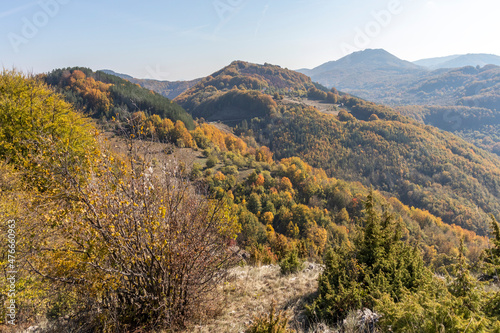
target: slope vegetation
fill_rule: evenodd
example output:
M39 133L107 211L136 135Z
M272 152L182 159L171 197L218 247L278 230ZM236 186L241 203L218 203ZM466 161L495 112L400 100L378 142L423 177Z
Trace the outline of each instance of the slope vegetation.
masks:
M45 81L64 95L65 99L95 118L102 119L110 119L114 117L120 119L130 118L132 112L143 111L150 115L155 114L174 121L180 120L190 129L194 128L194 124L190 115L181 107L167 98L150 90L146 89L119 77L101 72L94 72L87 68L73 67L75 68L56 69L44 77Z
M273 81L283 83L283 77L298 78L296 82L286 81L286 90L277 90L278 84L270 85L270 76L264 80L260 74L270 67L236 62L204 80L176 100L197 117L207 117L211 120L227 120L219 110L244 109L247 116L244 120L234 118L238 134L252 136L261 144L268 146L278 159L299 156L312 166L324 169L328 175L345 180L360 181L367 186L371 185L396 197L406 204L428 210L450 224L456 224L484 235L488 232L487 213L500 214L500 172L497 159L492 155L452 135L418 123L401 115L390 108L372 103L347 95L337 96L344 109L336 116L322 114L312 107L291 104L269 96L266 92L278 91L290 95L303 93L310 83L298 74L272 66L280 75ZM247 84L220 91L214 86L222 81L221 76L228 71L235 72L233 76L227 76L227 80L245 80ZM240 104L241 96L246 96L245 102Z
M314 87L310 78L302 74L284 69L270 64L258 65L236 60L228 66L203 79L196 85L175 99L175 101L186 109L195 117L203 117L209 120L223 120L235 124L245 119L249 120L254 117L260 117L271 114L277 106L269 94L285 94L305 95L308 89Z

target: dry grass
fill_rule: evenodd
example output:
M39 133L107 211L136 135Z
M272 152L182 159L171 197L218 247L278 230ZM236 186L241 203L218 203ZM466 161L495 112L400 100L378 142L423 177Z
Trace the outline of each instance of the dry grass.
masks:
M203 166L205 165L207 158L202 155L202 150L189 148L179 148L172 144L167 143L153 142L145 140L134 140L135 149L141 153L145 153L147 152L150 158L159 162L180 163L184 163L188 170L191 170L192 164L197 163ZM121 137L107 131L104 135L107 145L111 150L120 155L125 156L128 151L128 141Z
M327 114L338 115L339 111L338 107L334 104L323 102L325 101L312 100L307 98L289 97L285 97L283 101L286 103L297 104L303 104L314 107L321 112Z
M222 313L217 319L196 326L188 332L206 333L211 332L223 333L228 332L243 332L252 319L263 312L267 312L273 299L277 302L276 308L285 310L289 318L289 326L302 333L305 320L304 303L310 301L317 289L317 279L322 267L317 264L305 263L305 269L297 273L286 276L281 275L279 266L275 265L256 267L249 266L234 268L230 278L222 287L225 297ZM329 332L325 329L320 332Z

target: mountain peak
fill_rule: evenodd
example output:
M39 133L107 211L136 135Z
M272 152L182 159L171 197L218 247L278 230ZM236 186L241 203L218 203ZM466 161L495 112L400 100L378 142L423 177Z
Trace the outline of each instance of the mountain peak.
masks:
M401 68L410 69L420 69L420 67L407 61L402 60L394 55L383 49L368 49L352 53L334 62L343 66L349 63L359 65L365 65L370 66L375 64L378 66L385 66Z
M376 70L381 68L393 71L424 71L422 67L407 61L400 59L394 55L383 49L365 49L365 50L354 52L335 61L331 61L323 64L310 70L302 69L298 71L311 76L314 79L318 75L328 72L335 71L349 71L353 70L360 71L360 70L367 71Z
M385 80L396 76L401 77L411 74L427 72L425 68L399 58L383 49L368 49L352 53L335 61L328 62L310 70L297 70L300 72L310 76L315 81L329 87L334 86L339 89L347 91L358 87L360 80L367 84L366 88L372 85L379 85L381 78Z

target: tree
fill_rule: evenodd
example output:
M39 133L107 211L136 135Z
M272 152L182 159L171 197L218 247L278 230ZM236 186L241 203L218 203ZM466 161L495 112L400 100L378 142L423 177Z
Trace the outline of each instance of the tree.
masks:
M312 87L308 90L307 94L308 98L312 99L321 100L325 100L327 97L327 93L316 88Z
M260 197L258 194L253 192L250 196L247 203L247 207L249 211L255 214L258 214L261 210L262 209Z
M428 279L430 274L423 264L423 260L417 248L412 248L401 240L401 235L398 224L393 222L393 216L386 212L381 219L375 208L375 203L372 190L370 192L365 203L364 229L360 231L354 246L344 244L334 250L330 249L326 255L324 272L320 275L318 283L318 297L308 309L311 315L332 322L345 318L348 312L363 307L373 308L376 300L385 295L397 302L407 291L416 292Z
M334 92L328 92L327 95L326 101L330 103L336 104L338 101L338 95L333 93Z
M491 233L492 237L491 241L494 247L484 250L483 255L483 268L487 278L491 278L495 277L498 279L499 274L500 270L500 226L496 220L492 214L491 217Z

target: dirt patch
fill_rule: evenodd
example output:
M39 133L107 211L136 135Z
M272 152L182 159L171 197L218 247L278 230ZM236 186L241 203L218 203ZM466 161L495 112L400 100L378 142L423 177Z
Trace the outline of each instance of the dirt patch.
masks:
M311 100L306 98L290 97L284 97L283 102L291 104L300 104L314 107L318 110L323 113L335 115L337 115L339 111L339 105L335 104L327 103L321 101L315 100Z
M180 148L170 143L165 143L143 140L133 140L134 149L141 155L147 155L151 160L165 163L183 163L189 170L195 162L203 166L206 164L207 158L202 153L202 149L184 148ZM123 156L127 155L130 148L130 141L111 132L106 132L104 135L105 144L113 151Z

